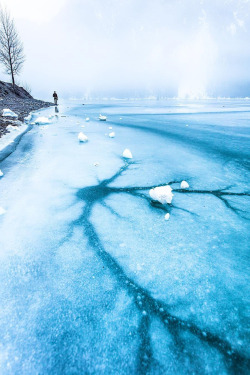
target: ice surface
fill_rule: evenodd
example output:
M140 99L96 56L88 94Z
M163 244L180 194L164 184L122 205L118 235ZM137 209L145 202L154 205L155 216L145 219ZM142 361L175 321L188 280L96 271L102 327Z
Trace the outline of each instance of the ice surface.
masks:
M3 117L7 117L18 118L18 115L11 110L9 109L3 109L2 111L2 115Z
M189 188L189 184L185 181L183 180L181 183L180 187L182 188L180 189L185 189Z
M44 117L39 117L34 121L36 125L42 125L47 124L51 122L52 121L48 119L50 118Z
M78 135L78 140L81 142L87 142L88 141L88 137L83 133L81 131Z
M164 186L161 186L150 189L149 194L152 199L159 202L163 204L171 204L173 197L172 188L168 185Z
M125 149L123 152L123 154L122 154L124 158L128 159L132 159L133 157L131 151L129 149Z
M249 135L250 114L249 101L204 101L196 103L167 100L163 102L129 102L79 105L75 103L60 107L60 116L51 120L52 125L45 128L36 126L24 135L13 153L0 163L4 176L0 182L0 204L7 212L0 217L0 373L5 375L48 374L147 374L151 375L222 374L246 374L249 366L248 325L249 265ZM86 116L92 119L91 126L86 124L91 141L81 147L76 143L80 126L76 122L84 123ZM120 134L112 142L104 134L103 124L98 120L99 112L108 115L109 123ZM148 195L150 190L167 187L167 193L159 194L164 204ZM133 159L121 159L121 152L128 147L133 151ZM55 109L49 108L41 112L40 116L48 117ZM184 178L193 189L182 189L180 185ZM171 204L165 202L174 194Z

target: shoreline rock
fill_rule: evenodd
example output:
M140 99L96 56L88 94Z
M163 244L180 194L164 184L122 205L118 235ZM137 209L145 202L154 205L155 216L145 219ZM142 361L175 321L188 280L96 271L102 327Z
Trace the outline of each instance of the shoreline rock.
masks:
M25 90L21 87L16 86L16 94L13 90L11 84L0 81L0 139L4 134L8 133L7 125L18 126L23 124L25 119L32 111L36 111L43 108L49 107L55 105L53 103L47 102L40 100L35 99ZM16 120L10 117L2 116L3 109L9 109L18 115Z

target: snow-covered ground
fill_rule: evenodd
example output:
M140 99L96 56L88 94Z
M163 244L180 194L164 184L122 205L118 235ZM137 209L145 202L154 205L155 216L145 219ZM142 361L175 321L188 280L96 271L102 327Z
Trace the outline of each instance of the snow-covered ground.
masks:
M22 138L14 153L0 163L0 206L3 210L0 221L0 373L5 374L240 374L248 373L249 359L247 323L248 319L249 271L248 251L249 247L249 131L250 109L248 101L203 101L202 105L174 100L165 102L112 103L79 105L68 103L55 114L53 108L45 109L39 116L50 118L48 125L35 125ZM83 125L88 142L79 142L78 137ZM131 150L132 158L122 157L125 149ZM106 121L99 121L99 113L108 117ZM109 138L110 127L116 138Z

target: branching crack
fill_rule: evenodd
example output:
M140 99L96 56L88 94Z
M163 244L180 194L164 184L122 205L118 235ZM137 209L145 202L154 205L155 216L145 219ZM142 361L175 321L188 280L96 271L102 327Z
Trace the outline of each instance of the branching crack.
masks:
M77 191L76 196L85 203L82 214L73 224L83 227L84 232L90 246L101 259L108 268L122 288L126 289L128 293L133 299L135 305L141 315L138 331L138 372L142 374L147 374L150 368L150 364L154 361L150 340L150 324L153 318L157 318L169 333L177 331L187 331L203 342L216 349L223 355L226 365L232 373L240 373L250 365L250 359L243 354L233 348L230 343L207 329L201 329L193 322L184 320L174 315L169 312L170 308L167 304L155 298L144 288L126 274L119 262L106 251L93 224L90 219L93 208L96 203L102 204L110 210L112 214L119 218L118 214L103 201L110 195L123 192L148 201L155 208L163 210L168 212L171 209L183 209L172 205L166 207L156 202L152 202L150 198L141 192L147 190L156 186L139 187L114 187L108 186L124 173L132 163L126 163L121 169L110 178L102 181L97 185L83 188ZM185 194L207 194L212 195L219 199L231 210L237 213L239 212L226 200L226 196L249 196L249 193L238 193L225 191L228 189L214 190L193 190L173 189L176 193ZM167 184L172 185L180 181L173 181ZM164 183L157 186L166 185Z

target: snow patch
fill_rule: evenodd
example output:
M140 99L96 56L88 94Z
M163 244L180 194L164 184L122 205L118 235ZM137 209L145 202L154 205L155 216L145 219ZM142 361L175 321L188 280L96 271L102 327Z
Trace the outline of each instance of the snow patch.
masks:
M180 188L181 186L181 189L185 189L189 188L189 184L184 180L181 182Z
M31 121L32 117L32 115L30 114L24 118L24 121L27 122Z
M78 135L78 140L81 142L87 142L88 141L88 137L83 133L81 131Z
M35 120L35 124L38 125L42 125L50 123L50 120L46 117L39 117Z
M112 138L116 137L115 136L115 132L111 132L110 134L109 132L109 137Z
M163 204L171 204L173 197L172 188L168 185L164 186L162 186L156 187L150 190L149 193L150 196L153 200L158 201Z
M1 178L4 174L0 169L0 176Z
M90 121L90 118L88 117L86 117L85 121L88 122Z
M6 128L9 132L14 131L20 131L19 127L16 126L8 125Z
M125 149L123 152L122 156L125 158L130 159L134 158L133 157L131 151L129 149Z
M18 118L18 115L9 109L3 109L2 111L2 115L3 117L7 117Z

